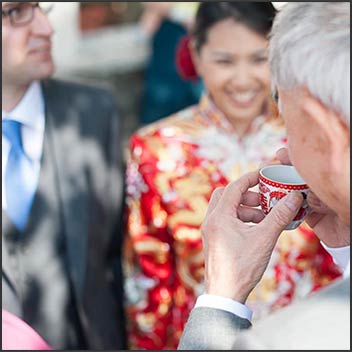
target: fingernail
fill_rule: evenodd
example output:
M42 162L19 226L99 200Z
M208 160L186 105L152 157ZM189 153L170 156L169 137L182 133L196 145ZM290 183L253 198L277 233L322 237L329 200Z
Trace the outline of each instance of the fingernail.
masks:
M301 194L297 192L290 192L285 198L286 204L292 211L296 211L301 206L302 202L302 198L303 198Z

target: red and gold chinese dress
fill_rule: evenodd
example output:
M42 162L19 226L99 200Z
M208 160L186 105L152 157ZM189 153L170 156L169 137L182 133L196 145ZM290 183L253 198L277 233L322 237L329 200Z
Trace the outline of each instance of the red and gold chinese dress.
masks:
M125 269L129 349L176 349L186 321L197 297L203 293L204 264L200 228L212 191L217 187L221 187L245 173L257 169L262 162L273 159L277 149L286 145L285 129L281 119L262 116L255 119L245 137L239 138L232 126L205 94L198 105L189 108L141 129L131 137L127 171L127 234L125 246ZM290 303L294 298L303 296L335 279L340 273L311 230L304 224L297 229L282 234L263 278L248 299L247 304L253 311L255 319Z

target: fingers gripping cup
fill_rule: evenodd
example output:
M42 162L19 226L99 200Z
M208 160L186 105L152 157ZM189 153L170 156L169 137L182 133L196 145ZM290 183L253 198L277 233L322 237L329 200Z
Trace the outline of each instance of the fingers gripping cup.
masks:
M259 186L261 207L266 216L279 200L285 196L290 192L294 191L303 193L304 201L294 220L286 227L286 230L291 230L295 229L303 222L309 211L308 205L306 200L309 189L308 185L304 181L293 166L285 165L271 165L260 170L259 182Z

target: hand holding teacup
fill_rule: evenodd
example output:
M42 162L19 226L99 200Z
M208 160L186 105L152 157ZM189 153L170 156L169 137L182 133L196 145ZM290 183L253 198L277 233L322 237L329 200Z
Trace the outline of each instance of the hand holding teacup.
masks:
M260 203L260 193L251 191L258 183L261 174L257 171L243 175L237 180L230 183L225 188L217 188L212 194L201 229L205 262L205 289L206 293L230 298L239 302L244 303L252 290L260 280L270 260L272 252L281 233L298 215L303 203L302 192L290 192L277 203L268 214L264 215L262 210L258 209ZM318 219L315 228L322 236L328 231L333 230L329 216L325 216ZM280 161L284 163L289 163L286 149L280 151L277 155ZM281 152L285 152L288 160L283 160ZM306 217L313 221L315 212ZM265 171L264 175L269 176Z
M230 298L242 303L246 301L249 294L262 277L278 238L287 225L294 219L302 204L303 198L300 193L293 192L278 201L278 203L267 216L264 216L263 211L257 208L260 204L260 194L251 190L258 184L259 172L255 171L244 175L223 188L217 188L212 194L205 217L202 224L201 230L204 249L205 267L205 288L206 293Z

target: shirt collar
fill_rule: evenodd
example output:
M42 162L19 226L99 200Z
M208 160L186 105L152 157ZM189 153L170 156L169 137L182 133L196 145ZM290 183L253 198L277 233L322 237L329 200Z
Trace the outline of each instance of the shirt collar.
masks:
M44 131L44 102L41 85L38 81L33 81L23 97L14 109L10 112L6 112L2 111L2 119L7 118L17 121L28 127L32 128L39 131Z
M199 106L200 106L200 111L202 116L209 124L214 125L219 128L223 129L228 132L231 133L235 132L233 127L226 117L225 116L216 106L212 100L207 92L205 92L201 98Z
M223 113L217 107L209 95L206 91L202 96L199 104L201 116L206 122L206 123L210 125L214 125L218 128L222 129L227 133L236 134L236 130ZM261 115L254 119L249 129L246 133L246 136L256 132L261 128L264 123L268 121L268 115Z

